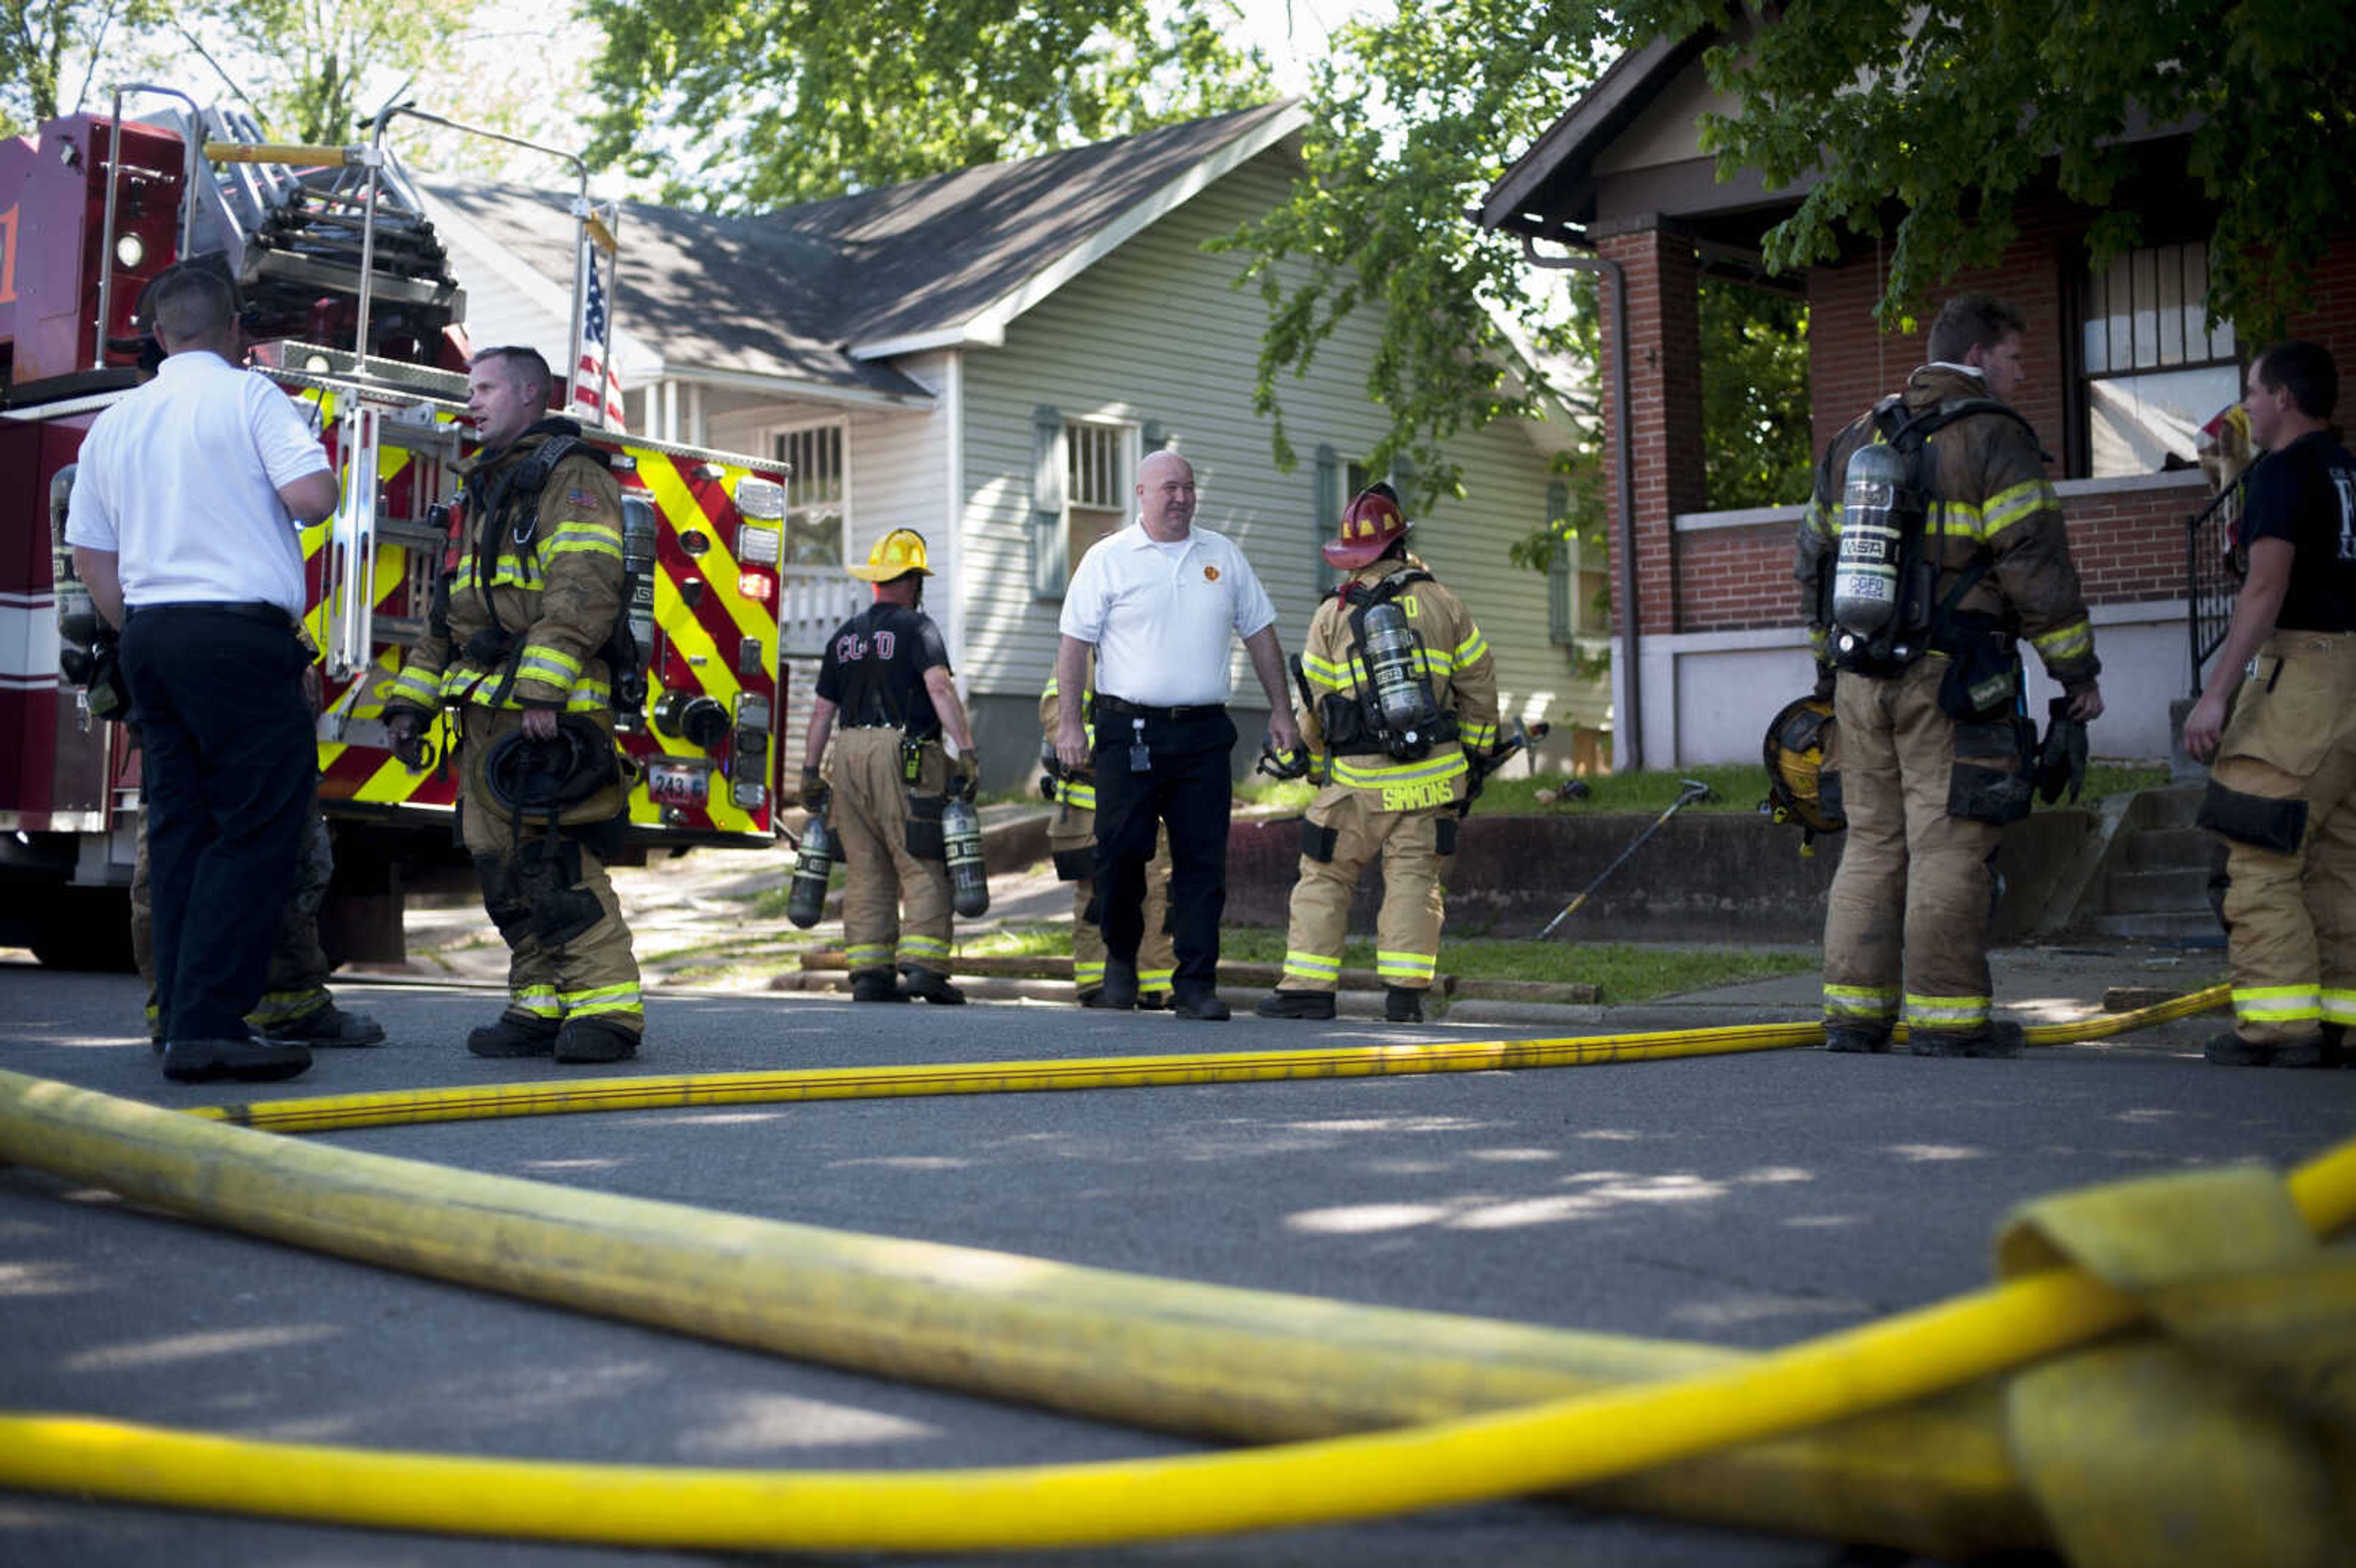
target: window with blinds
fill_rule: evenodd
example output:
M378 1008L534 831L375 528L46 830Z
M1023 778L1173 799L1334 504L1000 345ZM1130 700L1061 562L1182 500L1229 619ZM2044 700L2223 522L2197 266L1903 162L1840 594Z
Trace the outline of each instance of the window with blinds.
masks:
M844 427L838 423L777 432L773 439L775 457L790 467L782 563L788 565L843 565L847 517L847 479L844 460Z
M2208 270L2205 242L2146 247L2124 253L2087 272L2079 326L2088 475L2097 477L2156 472L2168 465L2171 453L2180 464L2194 461L2201 425L2239 396L2238 350L2231 323L2206 325Z

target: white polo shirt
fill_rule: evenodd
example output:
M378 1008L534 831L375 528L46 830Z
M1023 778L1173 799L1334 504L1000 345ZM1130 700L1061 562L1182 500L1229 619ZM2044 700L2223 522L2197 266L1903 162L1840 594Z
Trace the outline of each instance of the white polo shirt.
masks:
M1097 647L1096 690L1141 705L1168 707L1224 703L1232 693L1230 637L1248 637L1274 623L1275 610L1242 550L1222 535L1194 526L1184 540L1172 546L1158 543L1136 522L1091 547L1074 573L1063 601L1061 633Z
M115 554L125 603L134 608L164 603L270 602L300 617L307 597L299 532L278 494L278 487L329 467L327 454L284 392L264 376L235 367L209 351L193 350L167 357L155 378L100 414L80 447L66 534L68 543Z

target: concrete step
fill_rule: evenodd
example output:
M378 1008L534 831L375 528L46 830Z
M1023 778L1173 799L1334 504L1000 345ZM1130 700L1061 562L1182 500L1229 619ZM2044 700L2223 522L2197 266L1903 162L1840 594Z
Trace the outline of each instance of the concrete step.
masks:
M2188 827L2141 830L2127 836L2117 850L2123 869L2134 870L2202 868L2222 863L2222 842L2208 830Z
M2204 911L2198 914L2188 912L2103 914L2093 919L2091 928L2102 936L2195 948L2222 948L2225 937L2214 916Z
M2190 912L2209 918L2208 891L2211 872L2205 868L2114 871L2104 878L2100 908L2104 913L2123 914Z
M2140 826L2147 830L2192 827L2206 789L2205 779L2199 783L2169 785L2141 792L2139 809L2141 816Z

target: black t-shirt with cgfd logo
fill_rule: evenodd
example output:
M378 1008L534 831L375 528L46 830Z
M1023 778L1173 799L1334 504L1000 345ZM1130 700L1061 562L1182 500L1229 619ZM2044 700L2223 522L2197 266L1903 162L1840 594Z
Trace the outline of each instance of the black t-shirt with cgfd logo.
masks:
M2294 548L2292 576L2276 623L2279 629L2335 633L2356 632L2356 459L2331 433L2315 431L2255 464L2245 478L2242 530L2245 539L2281 539Z
M893 725L920 739L938 732L938 720L923 679L926 670L948 664L939 630L927 615L906 606L877 602L839 627L827 645L816 688L817 695L839 706L843 724L861 726Z

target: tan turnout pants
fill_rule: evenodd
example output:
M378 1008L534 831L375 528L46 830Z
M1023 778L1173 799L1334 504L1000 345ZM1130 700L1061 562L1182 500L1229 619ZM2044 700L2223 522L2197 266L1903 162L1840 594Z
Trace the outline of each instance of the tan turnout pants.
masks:
M912 794L938 801L945 794L948 773L947 757L938 742L926 742L917 783L912 790L902 774L897 728L838 729L829 752L830 820L846 871L843 922L846 959L850 972L891 971L895 963L947 975L950 968L951 893L946 860L919 859L907 848Z
M1305 818L1302 852L1291 900L1281 988L1333 993L1338 987L1350 906L1360 875L1368 863L1380 857L1385 889L1377 920L1376 970L1385 986L1417 991L1431 987L1443 921L1445 869L1452 856L1440 852L1443 840L1452 846L1455 807L1448 805L1408 812L1385 812L1363 791L1330 785L1313 802Z
M2224 901L2237 1034L2255 1044L2284 1044L2313 1039L2322 1023L2356 1024L2356 635L2278 631L2258 656L2258 677L2242 685L2212 766L2212 788L2255 799L2248 804L2302 802L2307 812L2298 848L2265 848L2228 837L2230 886Z
M1945 659L1928 656L1895 677L1879 678L1842 672L1835 693L1842 796L1847 826L1825 926L1825 1025L1886 1031L1902 1008L1911 1031L1975 1036L1987 1029L1993 992L1986 950L2000 827L1949 814L1958 725L1937 703Z
M1156 851L1147 869L1143 910L1145 928L1138 954L1138 983L1141 996L1166 997L1172 992L1175 961L1173 939L1166 923L1171 860L1166 827L1158 835ZM1107 950L1100 924L1090 916L1097 891L1093 875L1074 881L1072 950L1076 992L1082 994L1102 987ZM1061 805L1050 828L1050 849L1060 854L1094 849L1095 811Z

